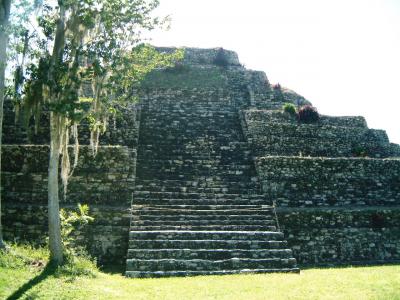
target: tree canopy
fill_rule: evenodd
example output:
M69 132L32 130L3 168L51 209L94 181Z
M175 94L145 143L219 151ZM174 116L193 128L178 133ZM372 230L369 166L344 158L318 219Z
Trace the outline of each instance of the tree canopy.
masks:
M77 163L78 149L77 127L82 119L87 119L91 129L91 143L95 154L98 143L99 135L106 130L107 119L118 107L136 99L135 90L147 73L154 69L171 65L183 57L183 51L178 51L172 54L162 54L152 47L143 43L143 33L165 24L165 20L154 16L153 11L159 4L159 0L60 0L56 2L50 0L41 2L30 3L37 17L29 16L26 20L25 30L19 30L16 34L15 57L19 58L15 68L14 85L12 93L17 108L21 107L29 119L35 119L37 126L43 107L50 112L50 150L48 183L49 227L49 244L52 260L60 264L63 259L60 230L58 170L61 161L61 177L65 189L71 172L71 166L68 149L71 134L75 139L75 164ZM89 85L92 91L89 95L83 94L83 85Z

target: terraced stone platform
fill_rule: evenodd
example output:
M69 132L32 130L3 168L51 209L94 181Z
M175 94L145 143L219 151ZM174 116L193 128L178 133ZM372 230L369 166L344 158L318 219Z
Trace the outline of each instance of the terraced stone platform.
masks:
M200 49L188 48L179 67L153 71L137 91L141 103L132 103L122 109L100 140L99 152L94 160L88 146L90 133L88 124L81 124L79 129L81 149L78 164L70 180L67 196L60 204L64 209L71 210L79 203L87 203L96 220L87 226L87 231L74 231L76 240L103 264L126 264L128 276L138 277L244 273L299 272L297 264L323 265L400 262L400 145L391 143L384 130L370 129L362 116L335 117L322 115L316 123L306 124L282 110L282 105L289 102L298 106L311 103L303 97L288 89L270 84L265 73L243 68L235 52L223 50L228 66L217 66L214 59L221 49ZM8 99L4 106L3 142L2 211L5 238L9 240L44 242L47 235L47 220L46 216L48 147L49 140L48 115L45 109L41 117L41 129L36 133L16 124L13 105ZM160 51L175 51L172 47Z
M299 272L291 251L287 246L282 233L277 230L277 222L271 202L261 192L248 144L244 140L237 109L232 104L231 95L226 91L193 89L186 92L175 93L170 90L158 90L156 95L152 93L143 104L139 137L136 184L133 198L126 275L131 277L176 276L214 274L285 272Z

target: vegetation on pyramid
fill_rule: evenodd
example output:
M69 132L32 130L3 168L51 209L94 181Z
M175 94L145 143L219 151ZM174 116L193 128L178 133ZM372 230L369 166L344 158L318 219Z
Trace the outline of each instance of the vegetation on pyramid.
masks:
M87 123L80 126L81 155L62 206L68 210L80 202L88 203L95 220L75 235L102 264L126 264L126 275L135 277L210 274L297 272L302 265L391 262L400 260L400 230L398 220L400 216L400 146L390 142L384 130L369 129L364 118L359 116L334 117L319 114L308 100L279 84L272 86L264 72L249 70L240 64L237 53L222 48L208 49L185 48L185 57L174 66L155 70L146 76L141 86L131 92L141 101L124 108L115 119L115 124L100 137L100 144L95 161L89 158L89 129ZM14 124L14 113L11 103L6 103L3 146L4 232L6 238L46 242L46 162L48 154L49 131L45 126L36 134L30 134L22 127ZM162 53L172 53L176 48L157 48ZM41 120L46 123L45 113Z

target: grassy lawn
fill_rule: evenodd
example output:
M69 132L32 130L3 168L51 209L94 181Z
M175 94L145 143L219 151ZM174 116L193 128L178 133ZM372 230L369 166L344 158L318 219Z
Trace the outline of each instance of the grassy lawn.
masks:
M0 253L0 299L6 299L14 294L14 299L158 299L356 299L360 300L369 299L400 299L400 265L364 267L354 267L327 269L310 269L302 271L300 275L296 274L237 275L188 277L183 278L143 279L128 279L119 274L106 273L94 270L92 275L82 275L78 273L55 270L32 261L24 266L15 267L7 266L1 259Z

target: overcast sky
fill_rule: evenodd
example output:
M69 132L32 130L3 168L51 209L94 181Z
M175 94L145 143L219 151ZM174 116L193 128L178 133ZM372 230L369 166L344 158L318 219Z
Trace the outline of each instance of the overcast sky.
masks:
M182 46L208 48L221 47L236 51L240 60L247 68L265 71L271 83L277 83L294 90L312 102L322 114L337 115L363 115L367 120L369 127L387 130L390 141L400 143L400 0L209 0L161 0L161 5L156 13L163 15L171 15L172 21L170 30L166 32L156 32L152 34L152 44L159 46Z

